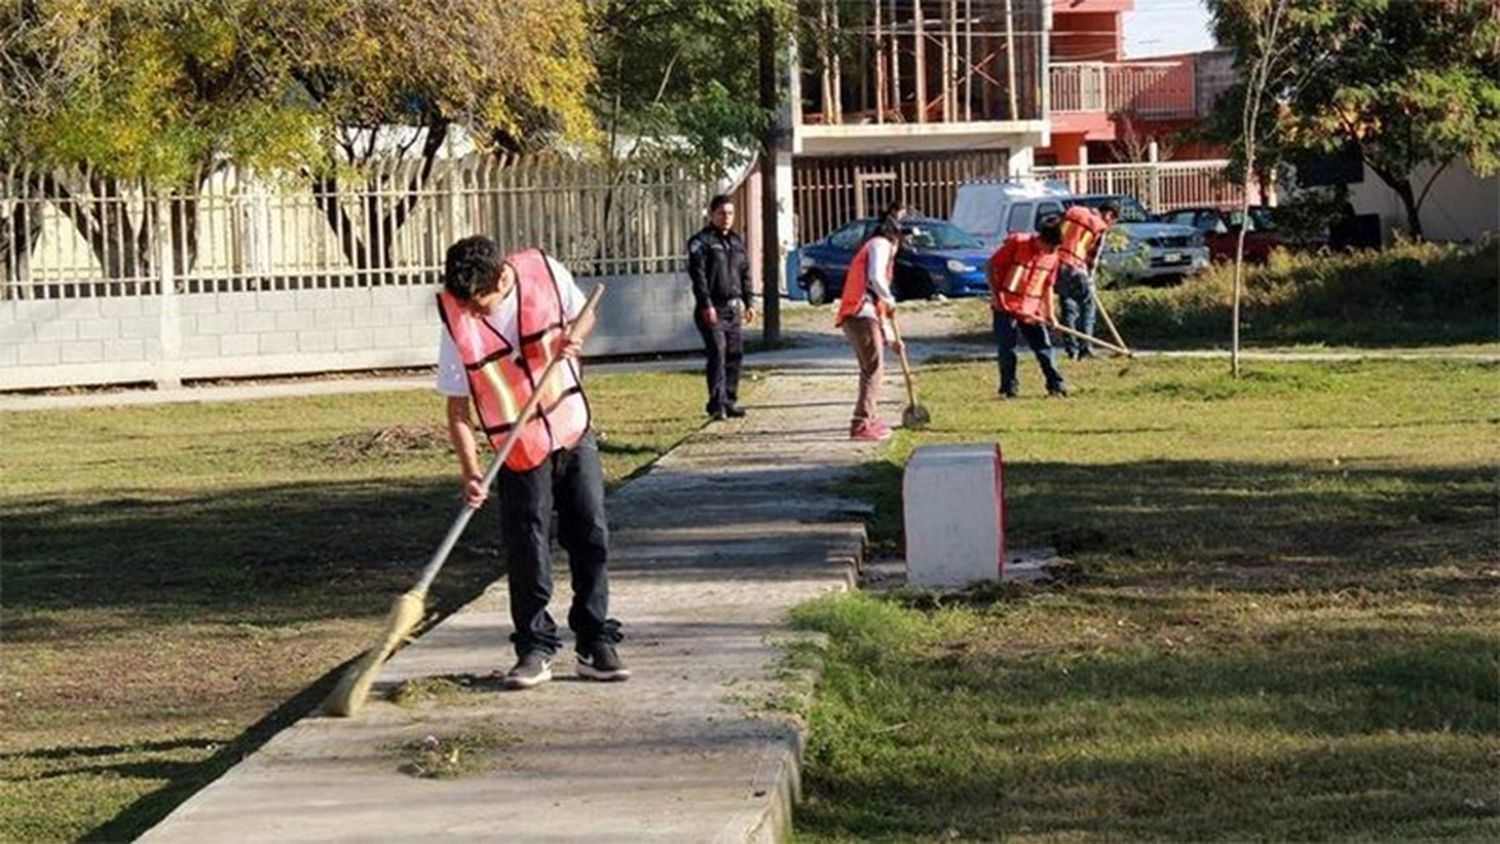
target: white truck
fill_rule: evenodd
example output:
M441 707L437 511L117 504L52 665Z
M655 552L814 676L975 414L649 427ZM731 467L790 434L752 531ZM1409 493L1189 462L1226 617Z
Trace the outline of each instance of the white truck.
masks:
M1034 231L1038 220L1049 215L1061 215L1070 205L1083 204L1096 208L1113 201L1120 209L1120 218L1107 240L1099 262L1110 278L1123 282L1157 281L1173 282L1209 266L1210 256L1203 234L1193 227L1155 222L1135 198L1125 194L1073 194L1062 182L1026 179L997 182L976 182L959 186L949 220L981 241L988 249L996 249L1009 233Z

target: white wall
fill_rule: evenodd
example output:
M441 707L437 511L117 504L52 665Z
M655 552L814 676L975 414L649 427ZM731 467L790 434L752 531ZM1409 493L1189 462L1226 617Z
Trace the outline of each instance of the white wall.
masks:
M1500 232L1500 175L1482 179L1475 175L1464 162L1458 161L1449 166L1436 180L1420 210L1424 237L1429 240L1477 242L1485 233ZM1389 243L1393 233L1407 231L1407 215L1401 199L1366 166L1363 183L1349 185L1351 202L1357 214L1374 213L1381 216L1383 238ZM1420 194L1435 167L1423 166L1413 174L1414 191Z
M11 390L148 381L170 386L184 379L257 376L435 365L440 326L435 307L436 285L260 292L178 294L168 297L136 297L0 301L0 390ZM588 347L591 355L617 355L692 350L701 343L691 321L692 299L686 274L657 275L578 279L585 291L601 280L610 286L600 305L600 326Z

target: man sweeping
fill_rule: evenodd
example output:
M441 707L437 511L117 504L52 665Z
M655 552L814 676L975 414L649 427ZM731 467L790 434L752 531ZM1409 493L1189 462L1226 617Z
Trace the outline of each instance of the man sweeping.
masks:
M878 417L878 401L883 371L883 346L888 343L899 350L905 347L888 324L895 312L895 301L891 289L901 229L894 220L885 217L855 255L847 272L834 325L840 327L854 350L860 370L858 399L851 419L850 438L859 441L878 441L888 439L893 433Z
M585 300L567 269L535 248L505 256L491 239L477 235L456 242L448 249L439 306L445 329L441 338L437 386L446 397L447 430L463 475L463 496L476 509L487 499L470 416L471 401L484 434L495 444L505 437L533 391L543 391L538 411L523 430L498 476L516 664L502 677L507 689L527 689L551 679L553 661L562 644L548 606L551 598L550 527L556 509L559 541L568 554L574 596L567 620L577 642L576 674L588 680L615 681L630 677L614 646L621 638L619 622L608 617L608 540L602 467L577 363L584 341L594 326L590 316L565 339L568 323L579 316ZM544 384L535 381L558 354L567 359Z
M1006 399L1017 397L1019 390L1016 348L1018 336L1024 336L1039 364L1045 379L1048 396L1067 397L1067 388L1053 357L1053 349L1046 325L1055 321L1053 288L1059 262L1060 228L1054 217L1040 221L1036 233L1012 233L988 261L987 270L993 315L993 331L997 343L1000 378L999 395Z
M1093 271L1106 234L1119 217L1119 208L1114 202L1107 202L1096 212L1087 206L1079 204L1068 207L1060 223L1062 242L1060 250L1061 262L1055 288L1062 302L1062 325L1084 334L1093 335L1096 312L1095 285ZM1093 353L1090 343L1065 333L1063 343L1067 355L1071 360L1092 357Z

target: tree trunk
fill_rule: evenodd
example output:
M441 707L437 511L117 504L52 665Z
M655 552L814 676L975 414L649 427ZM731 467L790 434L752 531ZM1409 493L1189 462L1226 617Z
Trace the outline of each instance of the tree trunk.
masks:
M0 229L0 277L6 285L22 283L30 279L30 255L41 234L43 226L40 215L33 214L27 202L21 201L16 204L15 210ZM13 297L14 293L6 292L1 298Z
M1391 185L1401 200L1407 215L1408 226L1408 232L1413 240L1423 240L1423 234L1420 213L1420 205L1415 195L1410 178L1404 178Z

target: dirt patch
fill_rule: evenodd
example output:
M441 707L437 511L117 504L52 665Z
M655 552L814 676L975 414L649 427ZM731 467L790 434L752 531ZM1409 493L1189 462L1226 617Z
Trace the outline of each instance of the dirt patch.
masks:
M501 762L500 753L521 743L520 737L488 727L482 727L453 735L429 734L402 744L385 748L386 752L398 761L398 770L409 776L426 779L454 779L478 775L494 767Z
M446 429L439 424L427 425L398 425L370 431L355 432L337 437L330 446L330 457L336 459L350 459L384 457L446 449L450 447Z

